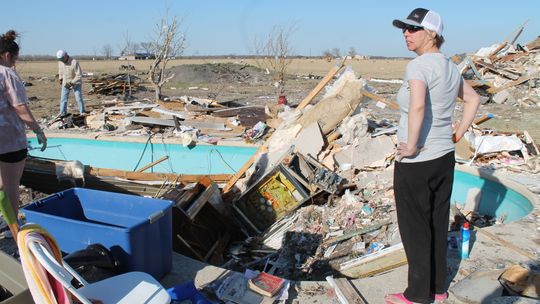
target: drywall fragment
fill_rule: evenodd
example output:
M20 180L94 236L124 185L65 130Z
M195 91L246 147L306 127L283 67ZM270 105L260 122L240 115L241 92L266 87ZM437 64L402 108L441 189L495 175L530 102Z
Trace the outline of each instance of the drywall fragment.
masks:
M317 156L320 152L324 144L324 140L321 133L319 126L317 122L313 122L312 124L300 131L294 142L295 147L297 152L304 155L310 155L315 158L317 158Z

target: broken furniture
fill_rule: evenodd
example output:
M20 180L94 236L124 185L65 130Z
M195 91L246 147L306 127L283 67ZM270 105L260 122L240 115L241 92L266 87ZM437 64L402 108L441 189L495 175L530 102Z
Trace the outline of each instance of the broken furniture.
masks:
M279 219L295 209L310 198L308 192L301 183L294 178L290 168L282 164L279 164L265 176L244 192L244 193L237 201L233 202L233 209L236 213L240 222L250 231L250 234L259 234L266 229Z
M173 250L198 260L217 265L222 263L222 253L230 238L229 230L231 226L230 222L227 218L228 211L221 199L221 193L216 183L207 178L202 178L193 187L175 188L163 194L162 198L172 200L174 204L172 215Z
M45 236L41 227L35 229L35 225L28 225L25 232L24 228L19 238L18 243L23 266L26 274L26 279L30 286L39 287L31 289L34 300L38 303L42 303L43 298L47 299L52 293L52 288L50 293L43 290L49 290L44 286L56 285L54 296L59 300L73 297L84 304L90 304L97 300L106 303L146 303L161 304L170 303L170 296L160 283L146 272L128 272L93 283L89 283L67 264L62 261L60 250L55 243L51 243L49 236ZM60 283L61 287L55 284Z

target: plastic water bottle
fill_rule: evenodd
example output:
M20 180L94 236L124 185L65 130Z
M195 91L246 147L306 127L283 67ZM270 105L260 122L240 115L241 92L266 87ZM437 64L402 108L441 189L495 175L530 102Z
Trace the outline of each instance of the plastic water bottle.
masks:
M469 257L469 243L470 237L469 222L466 222L462 225L461 230L461 259L468 259Z

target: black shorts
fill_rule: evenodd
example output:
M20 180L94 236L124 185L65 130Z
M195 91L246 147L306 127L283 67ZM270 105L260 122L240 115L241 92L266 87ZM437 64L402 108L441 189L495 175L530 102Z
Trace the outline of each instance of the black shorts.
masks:
M28 152L27 148L17 151L0 154L0 161L8 163L16 163L26 159Z

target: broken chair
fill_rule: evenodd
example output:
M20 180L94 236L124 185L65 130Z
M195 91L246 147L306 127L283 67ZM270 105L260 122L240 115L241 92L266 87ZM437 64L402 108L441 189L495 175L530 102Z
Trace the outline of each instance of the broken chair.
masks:
M61 253L54 239L41 227L35 224L30 224L22 227L21 231L18 235L18 245L24 272L27 281L35 303L71 303L74 296L82 304L103 303L150 303L155 304L170 303L170 296L160 283L147 273L141 272L129 272L92 283L87 282L61 258Z

